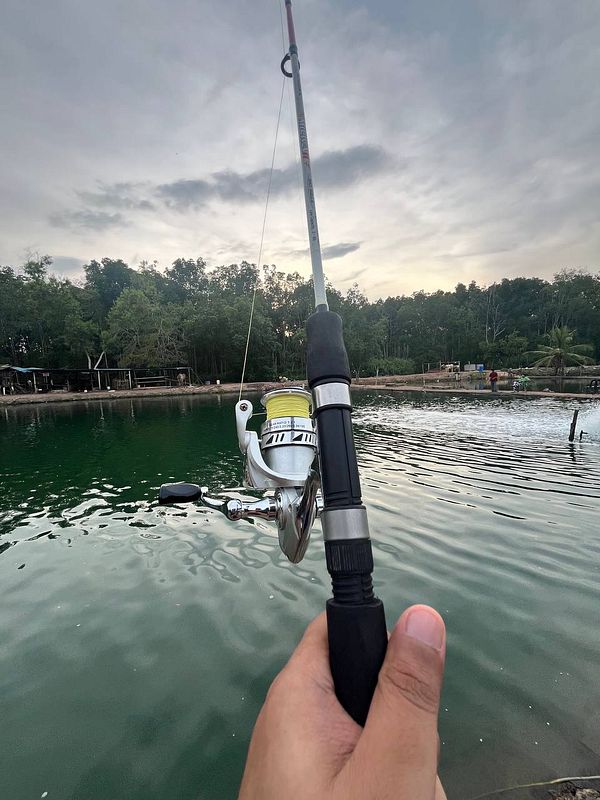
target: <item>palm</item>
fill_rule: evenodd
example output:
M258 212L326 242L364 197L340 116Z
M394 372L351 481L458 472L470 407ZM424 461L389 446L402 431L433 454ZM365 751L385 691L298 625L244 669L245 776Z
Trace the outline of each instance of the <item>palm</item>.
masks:
M590 364L594 361L587 354L594 352L592 346L588 344L573 344L574 334L567 326L554 327L548 335L549 345L540 345L537 350L531 351L523 354L536 359L532 365L536 367L552 367L555 374L564 375L565 366Z

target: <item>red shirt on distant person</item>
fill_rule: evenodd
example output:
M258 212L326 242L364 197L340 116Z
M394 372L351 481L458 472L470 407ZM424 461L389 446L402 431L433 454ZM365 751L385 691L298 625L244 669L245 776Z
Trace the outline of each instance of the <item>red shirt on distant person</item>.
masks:
M495 382L498 380L498 373L494 370L492 370L489 376L489 378L490 382L494 383Z

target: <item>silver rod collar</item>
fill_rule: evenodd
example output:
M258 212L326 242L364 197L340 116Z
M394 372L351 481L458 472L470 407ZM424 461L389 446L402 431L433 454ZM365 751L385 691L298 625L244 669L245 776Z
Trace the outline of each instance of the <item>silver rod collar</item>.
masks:
M321 515L323 534L324 541L333 541L359 539L366 539L370 538L366 509L363 507L353 507L355 508L335 509L325 509Z
M319 410L326 407L330 407L334 406L347 408L351 408L351 401L350 390L348 384L340 382L336 382L319 385L313 389L313 405L315 410Z

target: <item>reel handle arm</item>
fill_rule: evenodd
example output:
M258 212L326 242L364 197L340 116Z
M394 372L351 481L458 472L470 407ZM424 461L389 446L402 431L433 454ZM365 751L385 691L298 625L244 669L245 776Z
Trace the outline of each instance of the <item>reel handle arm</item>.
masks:
M230 499L223 501L218 509L231 521L237 521L242 519L246 519L250 520L254 518L260 519L268 521L276 520L278 516L278 507L273 498L266 497L260 500L250 502L237 499ZM203 496L202 500L204 504L212 508L217 508L217 507L210 498Z
M199 501L207 507L221 512L231 521L256 518L270 521L277 519L279 510L274 498L267 497L256 501L244 501L236 498L214 497L208 496L208 488L189 483L180 482L178 483L161 485L159 492L159 505L170 505L182 503Z

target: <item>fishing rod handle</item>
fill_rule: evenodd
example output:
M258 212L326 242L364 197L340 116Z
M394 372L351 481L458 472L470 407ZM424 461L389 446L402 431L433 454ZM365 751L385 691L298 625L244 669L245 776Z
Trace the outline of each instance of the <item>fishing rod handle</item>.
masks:
M327 603L327 615L330 664L337 696L341 704L356 722L364 726L387 646L387 632L383 603L374 596L372 584L373 559L366 512L362 499L351 420L350 371L343 338L341 317L320 307L307 321L307 366L308 380L313 396L313 414L317 428L321 483L324 507L321 516L327 565L332 581L333 597Z
M383 602L374 596L372 586L372 563L371 544L369 540L355 540L349 543L337 542L326 542L327 567L332 579L333 597L326 604L330 666L337 697L348 714L359 724L364 726L386 651L388 639Z

